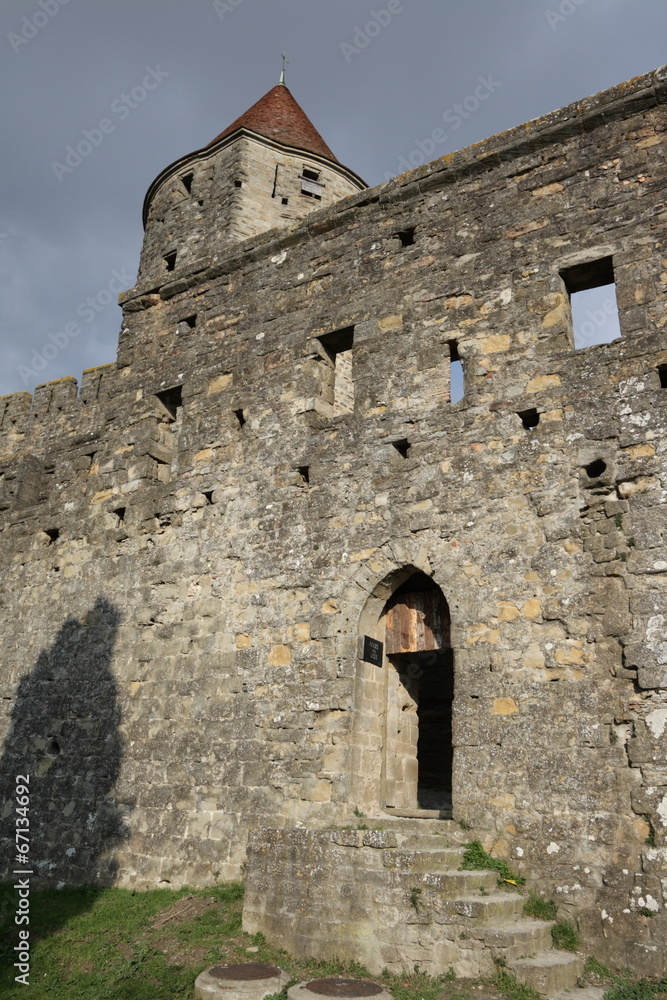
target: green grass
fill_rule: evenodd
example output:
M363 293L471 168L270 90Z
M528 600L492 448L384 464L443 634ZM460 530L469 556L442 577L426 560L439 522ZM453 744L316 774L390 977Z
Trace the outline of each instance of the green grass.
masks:
M532 892L524 904L523 909L524 915L533 917L536 919L546 921L555 921L557 918L557 906L554 901L545 899Z
M492 985L496 987L503 995L508 1000L543 1000L543 997L532 988L524 984L519 983L514 976L500 965L496 970L491 980Z
M494 858L487 853L479 841L474 841L465 845L466 848L460 870L493 870L498 872L501 882L514 882L518 885L525 885L525 878L514 874L505 862L500 859Z
M619 973L614 972L593 957L586 959L585 973L589 981L595 985L607 987L604 994L604 1000L665 1000L667 996L667 979L643 978L638 978L627 970Z
M552 940L555 948L572 952L579 950L582 944L581 938L577 929L574 924L566 920L559 920L551 929Z

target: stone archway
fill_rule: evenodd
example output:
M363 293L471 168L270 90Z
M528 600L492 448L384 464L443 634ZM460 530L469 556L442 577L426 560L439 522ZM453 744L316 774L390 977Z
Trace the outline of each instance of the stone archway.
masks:
M437 584L423 572L413 572L394 592L386 603L381 617L385 640L385 663L382 799L384 807L403 810L436 809L442 813L451 813L452 783L452 709L454 690L454 666L450 638L450 615L446 599Z

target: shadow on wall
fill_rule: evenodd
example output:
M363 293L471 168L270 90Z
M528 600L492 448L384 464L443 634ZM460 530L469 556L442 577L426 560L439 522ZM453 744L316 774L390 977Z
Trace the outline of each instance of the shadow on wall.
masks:
M112 857L114 848L125 838L127 831L111 793L119 775L122 755L117 687L110 665L121 614L105 600L100 598L83 618L70 617L65 621L51 646L41 653L33 670L21 681L0 766L0 800L3 804L0 830L3 875L15 882L14 869L32 869L31 886L90 885L102 886L113 884L117 867ZM30 838L29 865L16 864L16 776L30 775L29 834Z

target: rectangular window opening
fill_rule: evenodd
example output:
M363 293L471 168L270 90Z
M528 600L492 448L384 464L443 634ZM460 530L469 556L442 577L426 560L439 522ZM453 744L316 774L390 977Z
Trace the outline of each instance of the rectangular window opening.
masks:
M180 385L170 389L159 392L155 394L164 409L164 414L168 417L170 422L176 421L179 409L182 407L182 386Z
M659 377L660 388L667 388L667 364L658 365L657 369Z
M395 238L399 240L402 247L406 247L414 245L415 241L415 227L410 227L395 234Z
M333 416L354 412L353 355L354 327L351 326L320 337L319 341L324 351L325 357L328 363L322 388L322 395L333 407Z
M243 183L242 181L237 179L237 180L234 181L234 184L235 188L241 188L243 187Z
M462 362L458 350L458 345L456 340L451 340L448 342L450 357L450 402L454 403L458 402L464 398L464 375Z
M314 170L310 168L304 167L302 171L302 178L317 182L320 178L320 172Z
M297 470L302 485L308 485L310 482L309 466L300 466Z
M282 205L288 205L289 201L290 200L286 197L284 197L281 199Z
M193 171L182 176L181 180L188 194L192 193L191 192L192 184L194 175Z
M177 251L173 251L165 255L164 259L166 266L166 270L170 272L175 270L177 257Z
M617 302L613 260L612 256L563 269L560 273L570 300L572 321L573 341L575 349L582 349L594 345L610 343L621 336L619 314Z

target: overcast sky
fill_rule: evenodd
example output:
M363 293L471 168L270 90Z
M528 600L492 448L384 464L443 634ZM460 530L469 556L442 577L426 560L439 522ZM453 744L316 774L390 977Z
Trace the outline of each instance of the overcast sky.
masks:
M2 0L0 11L0 102L3 112L2 197L0 203L0 394L33 388L36 384L114 360L120 317L116 292L134 284L142 238L141 207L148 185L164 167L182 155L202 147L278 81L283 48L289 56L287 85L341 161L374 185L424 159L442 155L648 71L666 62L667 6L663 0L75 0ZM87 137L94 140L80 163L66 152ZM432 153L432 133L445 132Z

